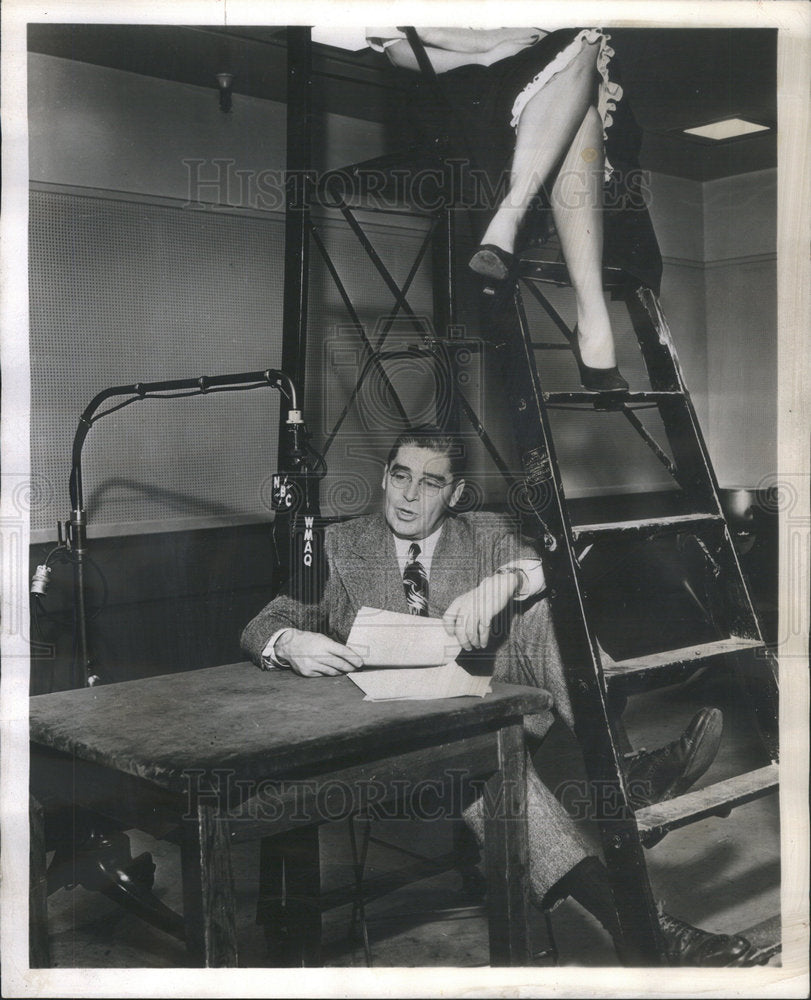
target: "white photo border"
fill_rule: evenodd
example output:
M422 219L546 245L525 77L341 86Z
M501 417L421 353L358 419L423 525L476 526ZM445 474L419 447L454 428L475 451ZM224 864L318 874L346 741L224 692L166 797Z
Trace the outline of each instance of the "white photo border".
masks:
M808 995L808 744L809 386L811 268L809 264L811 185L809 120L811 5L793 0L737 0L598 2L438 2L319 2L275 0L56 0L48 5L6 0L2 5L2 124L3 128L2 255L2 354L3 567L2 782L2 961L5 996L160 997L368 996L373 997L472 996L797 997ZM193 24L230 25L356 23L512 24L537 23L541 6L545 27L595 23L609 27L754 27L778 29L778 476L789 475L801 484L793 526L781 524L780 565L795 560L800 577L780 573L780 616L791 614L802 623L781 651L781 784L783 959L782 968L726 969L666 969L658 977L643 969L335 969L313 970L224 969L27 969L28 844L27 635L27 525L9 524L11 494L29 477L29 427L27 217L26 25L30 22Z

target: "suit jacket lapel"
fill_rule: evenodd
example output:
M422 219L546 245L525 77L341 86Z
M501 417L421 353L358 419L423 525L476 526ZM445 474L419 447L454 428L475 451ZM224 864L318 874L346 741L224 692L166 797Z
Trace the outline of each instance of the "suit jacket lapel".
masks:
M358 532L348 544L334 555L334 566L356 611L363 605L409 613L396 554L393 536L382 513L358 521ZM451 601L478 584L477 554L470 551L471 539L454 517L449 517L445 522L433 556L429 585L429 615L440 618Z
M440 618L454 599L473 587L478 581L474 579L476 554L467 550L469 541L454 517L450 516L446 520L434 551L429 586L429 615Z
M369 518L364 525L363 533L357 536L352 547L335 556L335 566L352 601L359 608L364 605L407 613L408 609L396 555L393 537L382 514Z

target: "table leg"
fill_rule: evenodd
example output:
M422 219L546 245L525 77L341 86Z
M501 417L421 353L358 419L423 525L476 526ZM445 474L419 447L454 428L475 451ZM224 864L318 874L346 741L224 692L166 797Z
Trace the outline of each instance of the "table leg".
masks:
M530 964L529 915L529 884L526 804L526 763L523 728L521 723L503 727L498 733L500 768L485 785L485 807L484 820L486 863L488 883L488 904L490 960L492 966L506 965L521 966Z
M31 968L50 968L50 958L47 923L47 887L46 852L43 811L39 802L30 796L29 811L30 836L29 849L29 964Z
M181 852L185 926L187 947L193 960L207 967L236 966L237 960L236 920L228 820L221 818L220 807L198 803L193 811L197 817L185 820Z
M262 839L260 853L259 903L256 921L264 925L270 962L275 967L316 967L321 965L321 948L322 926L320 891L320 826L300 827Z

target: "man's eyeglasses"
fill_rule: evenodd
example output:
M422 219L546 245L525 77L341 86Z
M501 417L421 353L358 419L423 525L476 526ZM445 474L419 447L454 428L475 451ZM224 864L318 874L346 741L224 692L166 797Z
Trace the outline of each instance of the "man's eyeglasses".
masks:
M434 497L451 482L433 479L421 478L417 484L418 489L421 494L430 497ZM388 475L393 487L398 490L405 490L413 483L413 477L409 472L396 469L389 471Z

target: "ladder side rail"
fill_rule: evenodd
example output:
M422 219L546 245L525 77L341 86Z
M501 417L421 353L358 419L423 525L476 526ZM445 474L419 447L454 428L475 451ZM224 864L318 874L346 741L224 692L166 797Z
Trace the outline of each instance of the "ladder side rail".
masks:
M686 387L669 330L656 297L650 289L639 286L628 297L628 306L646 363L655 365L650 378L653 384L655 372L667 367L683 393L683 398L660 401L659 407L677 465L683 476L687 465L691 489L699 493L702 501L709 502L713 512L724 518L715 471L688 391ZM724 591L723 612L724 624L732 634L762 640L762 634L730 533L727 525L724 544L718 552L724 554L724 563L718 575L728 583ZM659 356L656 346L669 357L669 365ZM654 335L657 342L655 346L650 343Z
M625 297L626 303L654 391L676 391L680 395L659 401L660 411L673 456L679 473L678 480L688 494L692 502L708 512L722 514L715 475L673 345L670 332L655 295L650 289L637 284L627 287Z
M723 536L712 553L717 569L709 570L717 576L719 591L714 610L729 635L758 641L759 645L750 653L743 657L737 657L735 661L758 730L772 761L776 763L779 758L779 744L778 663L775 653L765 645L759 620L752 601L728 524L724 524Z
M763 641L762 632L720 501L718 484L713 465L686 386L669 329L656 296L644 286L626 289L626 301L654 389L679 386L683 399L662 400L659 405L672 450L681 474L689 477L692 498L707 504L724 519L724 537L715 552L715 566L707 569L717 577L718 596L713 609L716 624L731 635ZM738 668L759 732L772 760L778 760L779 748L777 662L773 653L764 646L759 664L754 653Z
M577 737L581 746L592 793L600 800L596 817L622 930L627 961L637 964L661 964L664 949L642 848L632 809L626 795L613 725L606 704L606 690L594 635L590 629L569 520L547 414L518 289L510 300L503 291L485 305L488 328L502 341L499 352L505 393L514 408L514 429L526 476L528 502L551 536L546 557L551 584L549 598L571 699Z
M626 303L654 391L676 391L680 395L659 401L660 412L679 474L679 481L695 503L707 508L713 513L722 513L714 473L673 345L670 333L653 292L643 286L636 285L626 291Z

